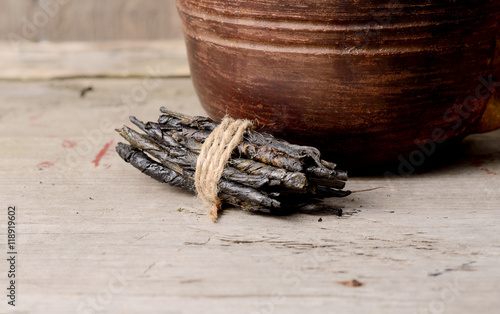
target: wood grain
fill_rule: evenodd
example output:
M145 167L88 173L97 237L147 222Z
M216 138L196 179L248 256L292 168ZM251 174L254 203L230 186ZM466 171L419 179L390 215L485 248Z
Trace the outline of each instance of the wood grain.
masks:
M142 86L143 78L105 79L88 77L83 79L24 81L0 81L0 250L5 254L7 206L17 205L19 266L18 313L316 313L497 313L500 306L498 298L500 223L500 132L471 136L464 142L464 151L445 166L426 173L409 177L353 177L347 188L357 190L384 185L397 187L399 191L389 189L355 194L347 199L329 201L347 212L346 217L302 215L275 217L251 214L237 209L224 211L218 223L214 224L207 218L201 201L191 194L156 182L124 163L112 150L120 139L113 129L127 123L127 116L132 114L144 120L157 119L159 106L189 114L204 114L189 78L161 79L142 101L126 102L137 86ZM0 305L0 313L11 313L4 298ZM90 85L95 88L82 98L79 92ZM0 286L6 287L6 272L0 275ZM61 61L48 58L44 63L56 66ZM362 286L354 287L344 284L356 279ZM100 59L83 61L95 68ZM0 269L8 269L6 258L1 258ZM96 166L96 156L102 156Z
M181 25L175 5L175 0L151 0L147 1L131 0L109 0L105 1L93 0L80 1L72 0L67 1L51 0L2 0L0 4L0 39L8 39L9 34L14 34L31 41L83 41L171 39L179 39L183 37ZM24 32L23 27L32 23L36 26L34 31ZM51 7L43 4L44 3L52 3Z
M96 42L90 43L80 42L43 44L28 42L23 42L15 44L0 41L0 80L41 80L95 77L108 78L167 77L186 77L190 76L189 66L186 57L186 52L183 40L174 41L130 41Z

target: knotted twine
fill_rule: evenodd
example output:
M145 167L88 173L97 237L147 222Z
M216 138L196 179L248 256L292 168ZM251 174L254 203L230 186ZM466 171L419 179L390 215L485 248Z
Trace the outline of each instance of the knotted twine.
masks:
M235 120L229 117L225 117L219 126L211 133L202 146L197 162L195 173L195 185L198 195L209 209L208 216L215 222L218 216L218 212L221 208L222 202L218 196L218 185L224 169L228 162L234 149L242 142L245 131L253 126L252 122L245 120Z

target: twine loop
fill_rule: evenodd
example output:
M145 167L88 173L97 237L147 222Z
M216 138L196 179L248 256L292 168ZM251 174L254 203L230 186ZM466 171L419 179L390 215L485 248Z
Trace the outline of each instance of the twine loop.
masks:
M242 142L245 131L253 126L252 122L245 120L235 120L229 117L225 117L221 123L210 135L205 141L202 147L197 163L195 174L195 185L198 195L209 209L208 216L215 222L217 219L222 203L218 195L218 185L224 170L235 148Z

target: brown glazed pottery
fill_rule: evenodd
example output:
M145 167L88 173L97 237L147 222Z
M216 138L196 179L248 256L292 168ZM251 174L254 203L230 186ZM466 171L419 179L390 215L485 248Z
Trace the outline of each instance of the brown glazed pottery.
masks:
M218 120L228 113L231 117L255 119L264 130L294 142L318 147L331 158L351 168L393 162L420 150L427 152L447 139L459 140L469 134L490 131L500 126L500 0L437 0L433 1L401 0L364 0L354 1L332 0L176 0L183 22L193 82L202 104L211 117Z

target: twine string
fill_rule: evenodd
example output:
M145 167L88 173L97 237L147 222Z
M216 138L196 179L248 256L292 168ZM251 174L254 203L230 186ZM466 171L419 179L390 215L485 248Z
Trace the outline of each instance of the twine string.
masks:
M224 170L235 148L242 142L245 131L253 126L252 122L245 120L235 120L226 116L221 123L210 135L205 141L202 147L197 163L195 174L195 185L198 195L209 209L208 216L215 222L217 219L222 203L218 195L218 185Z

